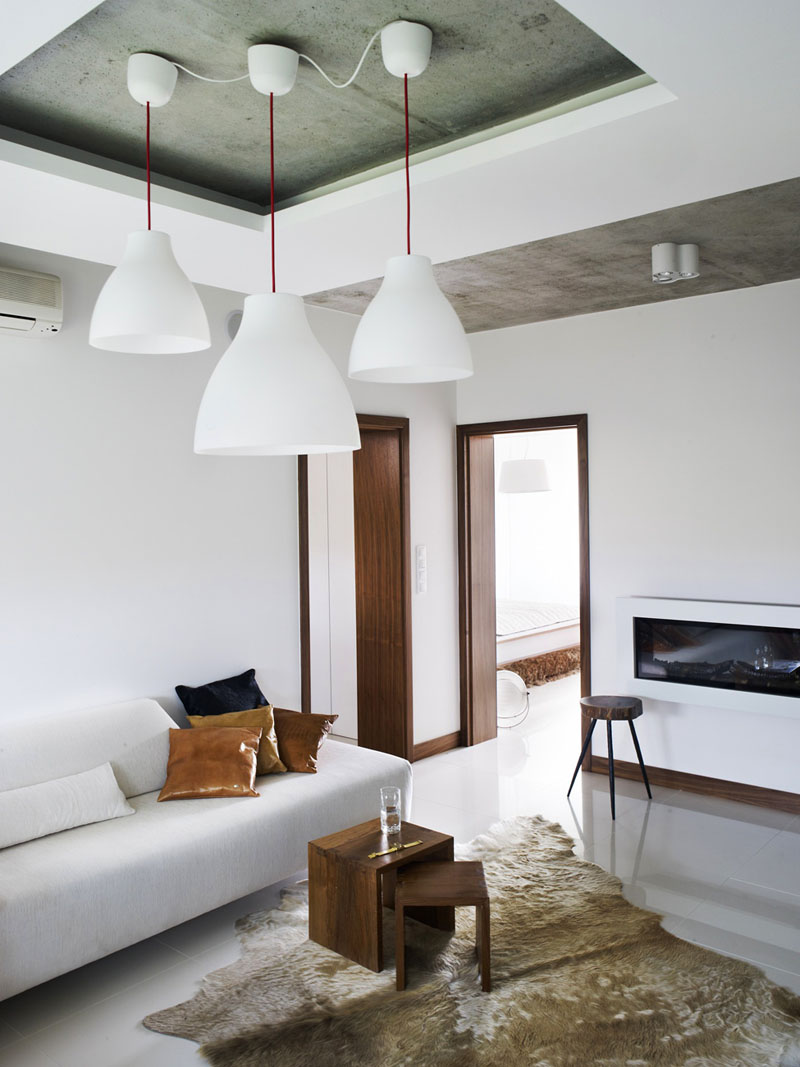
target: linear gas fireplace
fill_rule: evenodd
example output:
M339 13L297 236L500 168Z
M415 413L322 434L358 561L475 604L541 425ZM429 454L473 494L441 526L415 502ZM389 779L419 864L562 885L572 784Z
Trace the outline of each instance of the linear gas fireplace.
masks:
M636 678L678 682L691 685L781 694L800 699L800 631L779 627L753 626L725 623L634 617L635 674Z
M622 693L690 704L700 704L800 717L800 607L633 597L618 599L618 679Z

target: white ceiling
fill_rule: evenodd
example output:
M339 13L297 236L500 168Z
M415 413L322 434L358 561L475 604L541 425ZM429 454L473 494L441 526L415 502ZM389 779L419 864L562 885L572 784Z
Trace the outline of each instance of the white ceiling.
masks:
M739 0L562 0L562 5L654 78L659 83L413 167L415 250L441 262L579 230L800 175L800 142L796 127L800 6L797 0L772 0L758 9ZM103 263L117 263L128 231L142 226L142 182L0 140L0 193L4 207L3 241ZM381 275L385 258L403 250L402 176L394 172L278 213L278 287L305 294ZM154 227L171 232L179 259L196 282L247 292L264 287L268 274L263 218L164 190L155 190ZM14 22L7 21L0 53L0 67L8 68L95 6L76 0L30 0Z

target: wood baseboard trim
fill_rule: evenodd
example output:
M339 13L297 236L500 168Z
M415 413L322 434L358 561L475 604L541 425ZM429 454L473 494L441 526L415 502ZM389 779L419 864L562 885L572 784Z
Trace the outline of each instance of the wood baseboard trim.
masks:
M793 793L723 780L647 765L647 773L651 784L755 805L800 815L800 794ZM641 771L638 764L614 759L614 772L616 777L642 782ZM591 760L591 772L608 774L608 758L592 755Z
M413 750L412 762L413 762L457 748L461 745L461 731L455 731L455 732L425 741L414 745Z

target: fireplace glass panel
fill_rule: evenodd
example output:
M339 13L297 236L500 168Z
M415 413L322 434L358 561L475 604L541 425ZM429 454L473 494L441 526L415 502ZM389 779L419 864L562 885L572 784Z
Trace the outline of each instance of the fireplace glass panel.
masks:
M784 628L643 618L634 619L635 677L676 683L800 697L800 631Z

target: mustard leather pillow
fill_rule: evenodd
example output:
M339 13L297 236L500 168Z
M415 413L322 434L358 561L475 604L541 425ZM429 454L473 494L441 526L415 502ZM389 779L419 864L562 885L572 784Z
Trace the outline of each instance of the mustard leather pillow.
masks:
M252 709L216 715L187 716L192 728L208 728L262 726L262 732L257 761L257 775L262 775L285 772L287 768L279 757L278 744L275 729L272 704Z
M170 729L169 734L170 745L166 781L158 797L158 801L214 797L261 796L254 790L257 756L262 728L227 728L202 730Z
M338 715L328 715L301 713L280 709L274 709L274 714L279 753L282 761L290 771L306 773L317 773L317 754Z

